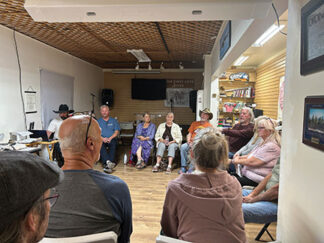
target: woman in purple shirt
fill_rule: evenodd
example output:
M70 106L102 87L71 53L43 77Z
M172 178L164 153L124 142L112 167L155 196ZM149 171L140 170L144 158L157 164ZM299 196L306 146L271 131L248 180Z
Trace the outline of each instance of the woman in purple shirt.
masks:
M278 132L275 128L278 125L275 121L267 117L265 117L259 121L257 129L259 138L260 136L263 141L251 151L248 155L240 156L235 157L232 161L235 165L240 164L244 166L241 172L242 176L236 176L242 186L246 185L251 186L257 186L271 171L280 156L280 136Z
M146 112L143 117L144 121L137 126L134 138L133 139L131 149L131 160L134 161L134 157L137 156L137 162L136 167L137 169L141 169L145 168L148 161L150 155L151 149L153 146L153 141L156 129L154 124L152 123L151 122L150 115Z

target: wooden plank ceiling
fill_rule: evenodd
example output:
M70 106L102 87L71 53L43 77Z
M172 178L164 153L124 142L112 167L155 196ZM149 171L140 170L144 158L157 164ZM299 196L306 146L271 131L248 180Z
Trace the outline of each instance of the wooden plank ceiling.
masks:
M134 68L138 60L125 50L129 49L143 49L147 55L152 59L152 68L159 68L162 61L165 68L178 68L180 61L185 68L204 68L203 55L211 52L215 39L218 34L222 21L157 22L83 23L58 23L34 22L25 9L23 0L0 0L0 24L10 28L72 55L103 68ZM140 67L147 68L148 64L140 64ZM163 43L162 36L165 38L166 45ZM160 35L159 27L161 31Z

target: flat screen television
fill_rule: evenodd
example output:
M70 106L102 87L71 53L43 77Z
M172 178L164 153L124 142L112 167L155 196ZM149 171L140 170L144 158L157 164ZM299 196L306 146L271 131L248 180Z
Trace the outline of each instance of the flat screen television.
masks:
M164 79L132 79L132 99L147 100L165 100L166 98L166 80Z

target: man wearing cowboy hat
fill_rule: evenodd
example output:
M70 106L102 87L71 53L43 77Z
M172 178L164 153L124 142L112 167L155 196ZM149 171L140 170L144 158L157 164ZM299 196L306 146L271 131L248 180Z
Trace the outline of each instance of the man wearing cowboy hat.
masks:
M54 113L59 113L59 117L56 118L51 121L48 127L47 132L48 137L50 137L54 132L54 139L58 139L58 132L61 125L63 121L69 117L69 113L73 113L74 112L73 110L69 110L69 107L65 104L61 104L58 111L53 110Z
M54 113L59 113L59 117L53 119L50 123L47 130L47 134L48 138L54 133L54 139L59 139L59 137L58 136L60 127L63 121L69 117L69 114L74 112L74 110L69 110L69 107L65 104L61 104L59 107L58 111L53 110ZM57 162L60 168L61 167L62 167L64 163L64 159L62 154L61 151L59 143L55 143L54 146L53 157Z
M179 172L180 173L184 173L187 171L187 167L188 153L192 145L193 140L196 135L200 130L208 127L212 127L212 126L209 122L213 117L213 115L211 111L207 108L203 109L205 110L200 110L199 113L201 119L202 120L193 122L188 130L187 141L187 143L182 144L180 149L181 159L181 168Z

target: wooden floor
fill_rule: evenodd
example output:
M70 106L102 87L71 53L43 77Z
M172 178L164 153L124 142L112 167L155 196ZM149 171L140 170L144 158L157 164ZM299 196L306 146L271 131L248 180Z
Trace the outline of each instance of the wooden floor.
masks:
M160 232L160 219L167 185L170 180L175 179L178 175L176 169L170 174L166 174L162 172L156 173L152 173L152 167L150 166L142 170L138 170L133 167L129 167L123 164L122 160L125 150L130 148L119 147L119 163L114 172L113 175L117 176L124 180L128 184L132 198L133 212L133 233L131 237L131 243L153 243ZM253 240L263 225L257 224L246 224L246 233L249 242L258 242ZM276 225L273 224L268 227L270 232L275 238ZM270 237L265 233L261 240L270 241ZM102 171L101 165L97 164L94 168Z

